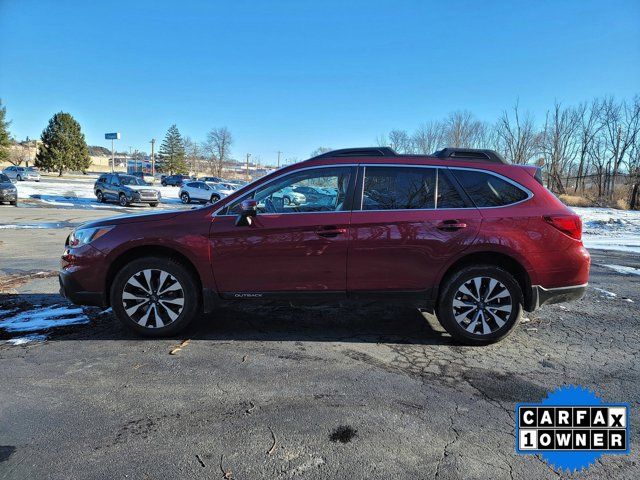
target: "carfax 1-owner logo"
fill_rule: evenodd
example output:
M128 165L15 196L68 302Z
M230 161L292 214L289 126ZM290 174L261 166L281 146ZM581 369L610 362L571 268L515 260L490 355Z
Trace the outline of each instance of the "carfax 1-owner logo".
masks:
M590 467L602 454L626 454L630 453L629 434L629 405L624 403L606 403L592 391L580 386L571 385L562 387L551 393L540 403L520 403L516 405L516 453L521 454L538 454L554 469L560 471L567 470L571 472Z

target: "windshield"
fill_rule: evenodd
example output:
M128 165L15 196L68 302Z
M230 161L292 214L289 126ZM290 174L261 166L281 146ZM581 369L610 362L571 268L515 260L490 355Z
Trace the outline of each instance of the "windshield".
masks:
M131 176L122 176L121 178L120 176L121 185L147 185L144 181L137 177Z

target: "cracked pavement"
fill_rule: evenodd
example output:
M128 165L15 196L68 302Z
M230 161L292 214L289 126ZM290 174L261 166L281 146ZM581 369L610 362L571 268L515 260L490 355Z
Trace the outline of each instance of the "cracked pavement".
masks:
M143 340L122 329L112 315L87 308L91 323L54 332L46 342L15 346L0 342L0 478L236 478L440 478L555 478L559 476L536 456L514 454L514 404L540 401L548 391L568 382L593 388L606 401L631 403L631 455L604 455L583 478L639 478L638 425L640 322L640 276L618 274L603 263L640 267L640 256L626 253L593 251L592 275L587 296L579 302L548 306L531 315L504 342L483 348L454 345L432 317L405 307L348 305L342 307L230 306L201 319L177 339ZM21 280L0 296L1 305L61 305L56 278L36 273L54 271L69 227L46 230L0 230L0 281L12 274ZM348 443L330 441L331 434L342 425L357 431ZM14 209L21 216L37 216L39 209ZM72 212L70 223L97 212ZM191 340L173 355L169 353L186 339ZM595 287L617 294L613 298Z

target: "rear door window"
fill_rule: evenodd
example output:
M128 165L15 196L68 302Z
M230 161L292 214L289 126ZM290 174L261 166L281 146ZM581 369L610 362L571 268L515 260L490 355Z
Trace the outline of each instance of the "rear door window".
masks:
M362 202L362 210L393 210L416 209L435 209L435 201L436 169L432 168L408 167L388 167L366 166L364 176L364 184Z
M477 207L495 207L508 205L522 201L528 198L528 193L521 188L497 176L484 172L476 170L471 170L449 169Z
M454 184L455 180L452 181L449 177L448 172L444 169L438 169L438 179L437 200L436 205L438 209L448 209L474 207L463 197L464 194L458 190L460 187Z

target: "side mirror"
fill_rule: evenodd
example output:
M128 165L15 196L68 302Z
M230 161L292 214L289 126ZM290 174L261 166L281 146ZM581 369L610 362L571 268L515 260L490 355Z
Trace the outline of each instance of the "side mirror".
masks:
M253 217L257 216L257 201L253 199L246 199L240 203L240 207L241 211L236 220L235 225L238 226L251 226L253 222Z

